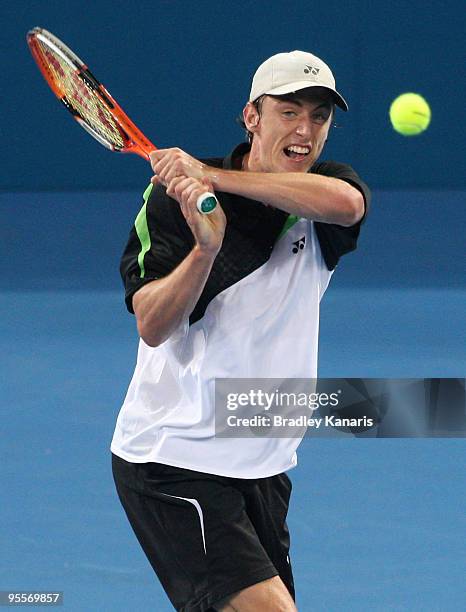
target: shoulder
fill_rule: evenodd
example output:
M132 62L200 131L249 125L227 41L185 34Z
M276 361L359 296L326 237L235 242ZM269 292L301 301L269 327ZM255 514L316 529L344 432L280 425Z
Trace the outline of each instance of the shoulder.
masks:
M310 173L318 174L336 178L350 178L355 177L359 179L360 178L356 171L348 164L331 160L329 160L315 163L310 170Z
M354 169L349 164L333 161L324 161L314 164L309 172L322 175L345 181L360 191L364 198L365 211L363 219L356 224L350 227L344 227L333 224L326 224L318 222L314 223L315 229L320 245L323 257L327 267L330 271L334 269L342 256L356 249L361 226L366 217L369 210L371 199L371 193L369 188Z
M159 184L149 186L144 193L144 204L138 215L135 225L140 224L146 226L153 239L160 240L161 236L166 236L171 235L181 241L187 240L190 245L192 241L192 235L187 224L180 207L176 201L167 195L166 188Z

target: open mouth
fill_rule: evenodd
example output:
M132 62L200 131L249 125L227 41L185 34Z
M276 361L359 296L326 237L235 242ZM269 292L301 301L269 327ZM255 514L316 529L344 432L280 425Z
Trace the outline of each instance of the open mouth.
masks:
M292 145L283 149L285 155L289 158L294 160L299 161L303 160L310 152L310 148L306 146Z

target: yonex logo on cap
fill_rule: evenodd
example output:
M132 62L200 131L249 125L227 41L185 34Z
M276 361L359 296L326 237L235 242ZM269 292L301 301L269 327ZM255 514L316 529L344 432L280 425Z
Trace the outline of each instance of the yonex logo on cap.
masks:
M307 66L304 69L304 73L307 74L318 75L320 69L309 65L305 65Z

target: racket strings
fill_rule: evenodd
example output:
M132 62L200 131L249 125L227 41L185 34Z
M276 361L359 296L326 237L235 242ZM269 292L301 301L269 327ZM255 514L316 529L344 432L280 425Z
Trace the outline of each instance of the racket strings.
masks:
M75 68L71 67L59 54L39 40L40 50L45 59L48 70L66 100L66 104L93 130L103 139L118 149L124 148L125 142L112 115L96 93L77 73Z

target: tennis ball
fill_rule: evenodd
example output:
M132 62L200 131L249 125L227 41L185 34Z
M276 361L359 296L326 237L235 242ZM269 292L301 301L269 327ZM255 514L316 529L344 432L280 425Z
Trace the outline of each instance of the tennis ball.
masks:
M429 125L431 118L431 111L428 103L421 95L414 93L404 93L396 98L392 103L389 111L390 119L394 129L399 133L405 136L417 135L424 131Z

